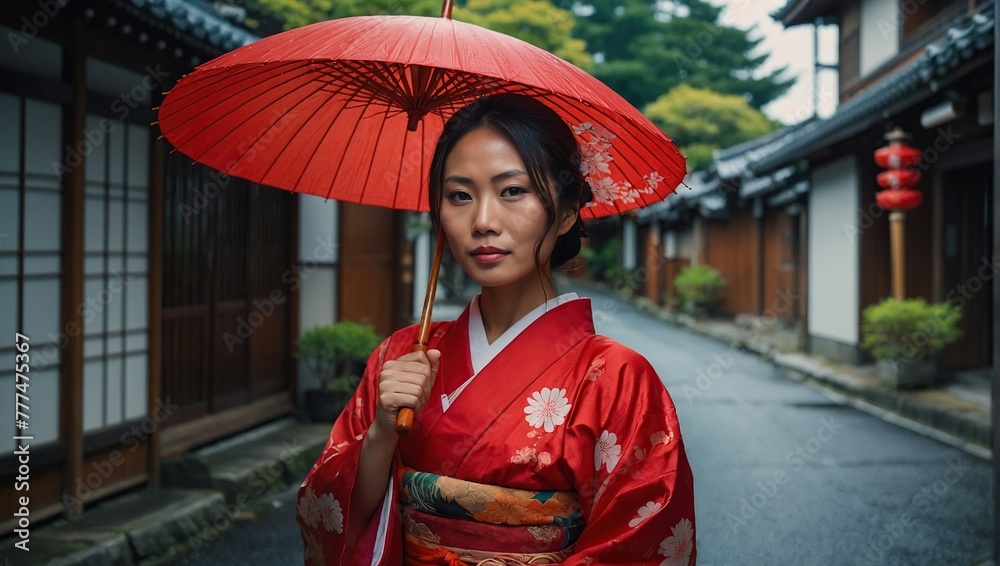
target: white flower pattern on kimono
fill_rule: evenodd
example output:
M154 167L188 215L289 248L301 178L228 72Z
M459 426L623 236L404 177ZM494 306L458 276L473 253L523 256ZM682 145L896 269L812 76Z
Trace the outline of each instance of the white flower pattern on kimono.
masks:
M317 511L322 521L324 528L328 531L335 531L341 535L343 532L343 521L344 519L340 503L329 493L325 493L318 498L314 507Z
M555 388L543 388L539 391L533 392L531 397L527 398L528 405L524 409L526 421L535 428L544 427L545 432L550 433L554 431L555 426L562 425L572 406L565 397L567 390Z
M691 523L687 518L682 518L671 530L672 536L666 538L660 543L659 554L666 556L666 559L661 562L659 566L680 566L688 564L693 547L693 527Z
M617 442L617 434L604 430L602 433L595 447L595 454L594 458L595 464L595 470L599 470L603 464L606 468L607 472L611 472L618 463L620 458L622 448Z
M535 449L531 447L526 446L516 450L515 454L510 461L515 464L527 464L535 461L536 457Z
M638 509L636 517L629 522L629 527L634 528L636 527L659 510L663 506L657 502L649 501L642 507Z
M319 564L323 565L326 563L321 545L312 532L305 532L304 535L305 542L304 559L307 564Z
M592 363L588 371L586 378L590 381L597 381L595 380L606 372L604 367L605 363L605 358L599 358Z
M316 498L310 487L306 489L304 494L299 498L297 506L297 512L300 518L308 525L313 528L317 527L319 519L318 513L315 508Z
M307 525L316 529L321 522L327 531L335 531L339 534L343 534L343 515L340 503L331 493L325 493L318 497L313 492L310 486L299 500L297 506L297 512Z
M535 469L536 472L541 470L542 468L551 464L552 460L551 453L543 451L537 454L537 461Z

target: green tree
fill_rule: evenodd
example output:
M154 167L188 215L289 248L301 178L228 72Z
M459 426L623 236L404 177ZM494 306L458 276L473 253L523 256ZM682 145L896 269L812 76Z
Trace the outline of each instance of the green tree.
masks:
M729 147L774 132L780 124L767 118L763 113L749 105L743 97L735 95L726 95L706 89L699 89L686 85L680 85L648 105L644 112L654 123L671 137L686 156L691 169L703 168L711 162L713 150Z
M769 55L756 52L761 39L750 39L751 30L743 30L720 22L722 8L701 0L555 0L560 7L573 10L578 19L574 35L585 41L596 62L593 73L639 109L681 83L744 97L758 109L787 91L794 81L782 78L784 67L760 77L759 69Z
M248 10L244 25L256 33L263 36L320 21L353 16L385 14L400 14L430 16L440 15L441 5L440 0L247 0L242 5Z
M586 70L592 70L592 60L585 42L571 36L576 20L572 12L557 7L547 0L468 0L463 6L454 8L454 19L474 24L518 38L552 53Z

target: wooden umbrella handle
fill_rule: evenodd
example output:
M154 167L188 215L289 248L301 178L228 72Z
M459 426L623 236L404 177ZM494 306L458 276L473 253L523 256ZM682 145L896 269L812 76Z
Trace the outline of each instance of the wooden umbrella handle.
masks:
M439 228L435 253L430 272L428 286L425 294L425 298L420 321L420 326L417 339L411 347L411 352L421 351L426 352L428 349L428 345L431 316L434 301L441 258L443 252L444 236L443 232ZM398 411L396 426L396 433L400 436L406 436L411 432L414 419L414 412L411 408L403 407Z

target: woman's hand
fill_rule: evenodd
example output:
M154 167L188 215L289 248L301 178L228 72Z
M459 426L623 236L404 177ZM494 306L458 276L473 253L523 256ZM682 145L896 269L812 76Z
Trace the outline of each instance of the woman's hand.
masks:
M439 350L432 349L425 352L411 352L395 360L385 362L379 377L379 404L375 421L372 425L373 430L379 437L396 439L395 429L398 412L403 407L409 407L417 414L426 401L437 374L441 354Z

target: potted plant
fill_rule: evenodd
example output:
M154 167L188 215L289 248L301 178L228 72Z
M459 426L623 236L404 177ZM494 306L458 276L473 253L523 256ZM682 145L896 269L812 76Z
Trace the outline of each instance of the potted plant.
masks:
M893 388L908 388L927 387L933 384L937 371L936 353L959 338L961 334L957 326L961 318L961 311L956 307L947 303L928 304L924 299L910 299L898 301L891 297L864 309L862 317L862 348L870 353L877 361L877 376L882 383Z
M305 411L311 420L317 422L333 422L346 405L360 380L366 358L378 345L381 339L371 325L347 321L342 321L334 324L317 326L308 330L297 340L295 357L304 362L316 380L315 386L304 391Z
M704 264L685 267L674 279L674 288L677 295L680 309L687 314L694 316L702 315L721 298L726 282L718 270L710 266Z

